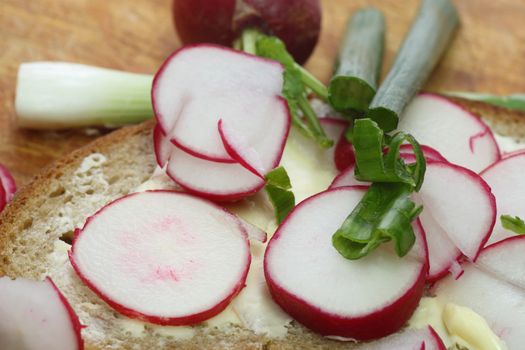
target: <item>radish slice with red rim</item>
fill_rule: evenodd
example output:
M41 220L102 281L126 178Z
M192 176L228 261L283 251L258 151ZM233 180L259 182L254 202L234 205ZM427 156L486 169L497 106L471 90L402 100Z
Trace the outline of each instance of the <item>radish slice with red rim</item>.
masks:
M189 325L201 322L220 313L244 286L251 258L246 231L235 216L224 209L204 200L180 193L168 191L148 191L125 196L107 205L89 218L83 228L77 231L70 254L70 260L75 270L84 283L115 310L126 316L162 325Z
M451 276L438 282L431 291L441 303L450 303L469 308L484 318L493 333L505 342L507 349L521 349L525 341L525 302L525 254L525 236L516 236L496 243L483 249L476 263L465 262L462 266L464 270L463 275L456 280ZM493 344L493 348L502 348L497 347Z
M14 179L9 171L6 167L1 164L0 165L0 181L2 188L3 186L4 193L5 203L9 202L13 197L15 192L16 192L16 185ZM0 209L1 211L1 207L0 205Z
M0 212L3 210L7 203L6 196L7 198L6 192L4 188L2 183L0 181Z
M398 334L391 335L382 339L356 347L357 350L446 350L446 348L442 341L433 328L429 326L429 327L422 329L410 329Z
M218 125L218 129L223 145L228 153L231 157L249 170L260 176L264 176L268 172L279 164L283 152L290 127L290 116L288 111L287 102L281 96L275 96L262 106L257 106L247 101L246 102L250 110L246 112L252 115L248 119L245 113L237 115L245 117L243 118L229 118L219 119Z
M0 281L0 349L15 349L38 350L42 349L65 350L82 350L84 346L81 336L81 325L75 313L63 295L49 278L43 281L33 281L25 279L12 280L3 276Z
M157 124L154 129L153 135L154 147L155 154L157 163L161 168L164 168L168 161L172 151L173 147L171 143L164 133L161 127Z
M525 178L523 177L525 166L525 153L519 153L507 157L492 165L481 173L482 178L487 182L497 199L497 217L504 215L518 216L525 219ZM488 243L492 243L514 235L514 232L504 229L498 219Z
M482 170L494 162L500 159L500 152L491 129L482 120L460 106L442 96L426 93L418 96L407 106L399 123L398 130L412 134L420 143L433 147L450 162L470 169L477 172Z
M283 68L279 63L223 47L206 44L198 44L184 47L170 56L159 70L154 80L152 90L152 101L157 121L170 140L180 148L197 157L210 160L225 162L234 162L223 146L217 127L219 119L231 121L235 127L246 139L248 144L252 144L263 131L271 135L274 131L271 123L265 123L266 115L273 113L280 113L287 115L288 111L283 111L282 102L275 97L280 96L283 84ZM270 155L269 158L275 158L275 155Z
M318 194L303 201L292 211L269 242L264 259L265 276L274 301L299 322L316 332L325 335L366 340L382 337L399 330L406 322L418 304L423 292L426 273L426 260L424 248L416 260L411 256L397 257L391 245L384 245L362 259L356 260L348 260L342 257L332 245L332 236L359 201L364 193L364 189L354 188L339 188Z
M182 187L186 190L208 199L219 201L230 201L239 199L256 193L264 186L265 180L251 172L241 165L234 163L228 163L214 162L195 157L175 147L173 147L166 171L169 176Z
M447 161L438 151L431 147L426 145L420 145L422 151L425 157L425 159L430 160L447 162ZM413 147L408 144L404 144L400 146L400 152L401 156L408 155L414 156Z

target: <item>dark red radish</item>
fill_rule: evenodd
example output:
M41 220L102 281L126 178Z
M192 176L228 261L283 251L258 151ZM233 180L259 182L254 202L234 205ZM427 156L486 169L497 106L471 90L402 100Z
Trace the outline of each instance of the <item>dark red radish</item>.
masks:
M171 143L164 133L161 127L157 124L154 129L153 136L154 149L157 163L161 168L165 167L168 161L172 151L173 147Z
M81 325L78 318L66 299L49 277L42 281L35 281L24 279L11 280L7 277L1 277L0 282L0 349L13 349L36 350L44 349L63 350L82 350L84 345L81 335Z
M407 106L399 123L398 130L410 133L422 144L430 146L436 150L451 163L457 164L477 172L481 171L489 165L500 159L500 152L491 129L482 120L460 106L442 96L427 93L418 96Z
M507 157L492 165L480 174L490 187L497 199L497 217L504 215L518 216L524 219L525 215L525 180L524 176L525 164L525 153L521 152ZM488 242L492 243L511 236L515 235L512 231L506 230L499 221L495 226L491 236Z
M2 183L0 181L0 212L3 210L7 203L6 198L7 197L6 192L4 188Z
M299 63L304 63L313 51L319 37L321 22L321 8L319 0L289 0L285 1L267 0L174 0L173 8L175 27L182 42L186 44L191 43L208 42L231 46L234 40L239 37L243 30L254 27L262 31L280 38L286 45L287 49Z
M343 171L349 167L355 165L355 155L352 143L348 141L343 133L339 138L336 145L334 156L334 160L336 167L338 171Z
M220 119L218 123L218 129L223 145L228 153L231 157L249 170L262 177L271 170L279 165L288 135L291 121L286 101L281 97L274 97L282 103L275 105L278 108L274 110L258 110L262 114L256 121L252 121L243 128L238 128L242 123L224 119ZM259 135L251 137L246 137L252 130L257 130ZM257 121L261 122L258 126L253 124Z
M291 212L270 241L266 250L264 263L265 275L271 294L275 302L292 317L312 330L323 335L368 340L385 336L399 330L409 318L418 304L423 292L426 272L425 251L420 244L417 260L412 256L399 258L390 245L385 245L360 260L348 260L342 257L332 245L332 236L362 197L364 190L359 188L339 188L318 194L303 201Z
M432 327L429 327L421 329L410 329L398 334L391 335L382 339L361 345L356 348L356 350L446 350L446 348L442 341Z
M515 236L489 246L482 251L476 263L463 263L464 273L457 281L451 276L439 282L432 291L442 303L452 303L469 308L485 319L492 332L504 341L507 349L521 349L525 341L525 290L525 236ZM486 337L480 337L478 333L472 332L469 339L479 344L471 344L474 349L482 345L492 348L502 348L497 339L490 340Z
M266 123L266 119L274 113L280 113L282 119L288 118L288 110L280 96L283 83L283 68L279 63L218 46L200 44L185 47L173 53L164 63L155 76L152 88L152 100L154 112L158 122L167 137L180 148L193 155L205 159L224 162L234 162L224 147L218 129L219 119L230 122L251 145L262 134L287 134L275 129L283 126Z
M236 163L227 163L208 161L191 155L173 146L166 172L172 179L187 191L212 200L219 201L233 201L256 193L266 184L264 179L254 174L241 165Z
M488 184L478 175L472 171L456 165L444 162L438 162L428 159L424 183L419 193L414 195L414 200L422 204L424 208L420 216L421 223L426 233L430 262L429 281L434 281L444 277L463 254L474 261L489 238L494 227L496 218L496 203L495 198ZM335 178L330 188L335 188L343 186L368 185L368 183L355 181L353 167L350 167ZM401 155L406 160L410 160L411 156Z
M125 316L163 325L189 325L201 322L218 314L225 308L244 286L250 264L251 256L246 232L243 226L235 216L224 209L204 200L186 194L170 191L148 191L128 195L108 204L88 219L83 228L76 232L69 258L78 275L85 284L114 309Z
M0 212L3 207L1 198L4 198L4 205L12 199L16 190L16 185L14 179L8 169L0 163L0 187L3 187L3 195L0 194Z

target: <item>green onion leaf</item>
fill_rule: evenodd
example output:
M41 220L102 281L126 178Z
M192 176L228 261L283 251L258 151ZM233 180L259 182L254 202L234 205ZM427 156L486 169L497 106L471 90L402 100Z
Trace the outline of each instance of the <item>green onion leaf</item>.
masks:
M303 74L303 70L299 69L293 58L287 51L283 42L279 38L259 34L256 44L257 50L257 55L263 57L275 60L281 63L284 67L284 78L283 95L287 100L293 124L299 127L299 130L306 136L315 140L320 145L325 148L333 146L333 141L328 138L320 124L317 116L311 107L306 97L307 95L304 83ZM299 110L304 117L304 120L300 117ZM311 75L306 81L312 81ZM322 84L316 80L316 85ZM315 90L319 90L318 86Z
M293 193L291 190L292 186L291 185L290 179L284 167L280 166L267 173L265 177L266 181L265 189L274 207L277 223L280 224L285 219L288 214L295 206L295 198Z
M525 93L521 93L513 94L505 96L501 96L484 93L468 92L443 92L443 94L449 96L453 97L457 97L468 100L484 102L490 104L508 109L510 110L525 111Z
M517 216L505 215L501 215L500 217L501 223L504 228L513 232L521 235L525 234L525 221L520 218Z
M393 240L396 254L401 257L405 256L415 243L415 235L411 223L421 212L422 207L418 207L410 198L412 187L401 183L373 183L359 203L345 220L340 229L335 232L332 238L333 245L340 254L348 259L354 260L366 256L382 243Z
M377 123L367 118L354 120L352 142L354 147L356 160L355 175L356 179L360 181L382 182L395 183L397 182L406 184L418 191L422 184L426 168L426 164L424 156L419 144L411 135L401 132L396 133L390 138L385 137L383 130L379 127ZM400 147L406 140L412 145L416 159L416 163L411 165L406 165L404 161L400 157L399 153ZM384 154L384 147L388 145L388 152Z

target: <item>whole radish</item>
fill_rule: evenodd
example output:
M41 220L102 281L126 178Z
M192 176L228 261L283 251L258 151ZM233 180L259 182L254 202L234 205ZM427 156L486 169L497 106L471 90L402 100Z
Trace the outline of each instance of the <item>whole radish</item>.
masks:
M304 63L312 52L318 40L321 23L321 8L318 0L193 0L173 0L173 11L176 30L183 43L210 42L230 46L240 37L243 30L253 28L257 29L265 33L279 37L286 45L287 49L298 63Z

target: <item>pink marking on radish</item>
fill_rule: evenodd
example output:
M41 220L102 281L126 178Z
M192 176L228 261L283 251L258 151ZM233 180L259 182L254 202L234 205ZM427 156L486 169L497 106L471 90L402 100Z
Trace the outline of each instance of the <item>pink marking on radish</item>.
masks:
M169 159L171 152L172 146L170 142L167 138L159 124L156 124L154 130L153 134L154 142L154 148L156 160L158 165L162 168L166 165Z
M490 133L490 129L487 127L488 128L483 131L479 132L475 134L469 138L469 146L471 153L475 154L474 147L475 146L474 144L477 140L482 138L486 136L486 135Z
M244 286L251 259L248 240L244 229L236 217L224 209L204 200L182 193L170 191L148 191L128 195L108 204L88 219L82 229L77 231L69 257L73 267L82 281L111 307L126 316L164 325L187 325L201 322L221 312ZM186 234L179 227L191 222L191 230L199 244L178 239ZM129 246L119 244L123 236L129 236L131 231L137 237L128 240ZM115 223L126 223L121 232ZM105 231L108 226L112 227L112 235L107 235Z

